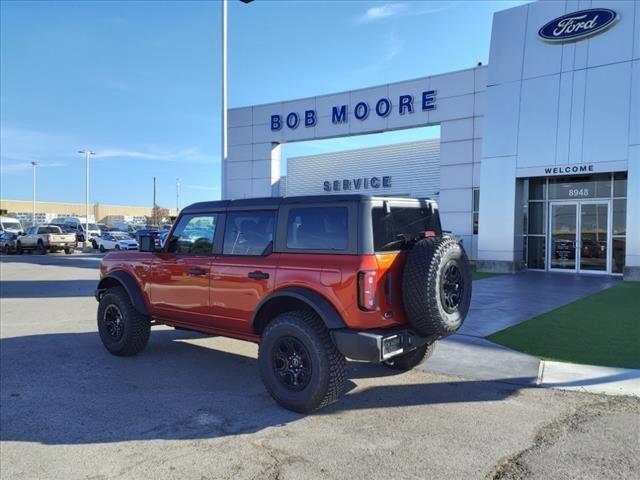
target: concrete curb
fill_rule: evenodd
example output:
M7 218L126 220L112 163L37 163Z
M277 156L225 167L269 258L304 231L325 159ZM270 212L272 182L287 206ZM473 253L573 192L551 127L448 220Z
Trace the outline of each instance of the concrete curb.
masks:
M580 391L611 395L623 395L640 397L640 370L576 364L541 360L537 383L540 387Z

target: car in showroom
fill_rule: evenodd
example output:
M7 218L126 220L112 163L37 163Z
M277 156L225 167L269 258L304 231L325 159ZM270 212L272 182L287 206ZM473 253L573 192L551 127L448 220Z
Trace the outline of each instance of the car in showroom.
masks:
M18 233L10 231L5 231L0 234L0 252L1 252L7 255L13 253L17 252L17 243Z
M164 324L180 329L234 338L259 343L257 366L266 389L280 405L297 412L311 412L335 402L346 389L346 358L379 363L400 371L412 369L432 354L437 341L456 332L462 325L470 306L472 284L470 263L459 239L442 231L436 201L412 198L372 197L356 194L213 201L194 204L183 209L163 245L158 246L155 233L140 236L140 252L113 252L104 257L100 266L100 279L95 294L98 301L97 322L99 335L105 348L114 355L131 356L140 353L147 345L152 325Z
M138 242L128 234L124 232L115 231L111 231L105 233L100 237L94 239L99 250L104 253L108 250L138 250Z

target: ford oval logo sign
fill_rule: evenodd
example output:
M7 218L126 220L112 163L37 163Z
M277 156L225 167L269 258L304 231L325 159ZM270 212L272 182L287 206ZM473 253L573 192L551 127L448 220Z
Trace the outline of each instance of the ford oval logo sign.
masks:
M608 9L588 9L564 15L553 20L544 25L538 32L539 36L546 41L559 42L576 41L603 31L610 26L619 17L615 11Z

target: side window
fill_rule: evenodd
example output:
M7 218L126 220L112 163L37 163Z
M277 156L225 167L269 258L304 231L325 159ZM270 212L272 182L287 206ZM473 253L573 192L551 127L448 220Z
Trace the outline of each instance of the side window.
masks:
M213 244L218 218L218 214L191 214L182 216L179 222L167 244L167 252L186 255L212 255Z
M275 224L276 215L274 211L256 211L252 212L229 212L227 216L224 239L223 254L228 255L240 255L259 256L267 254L272 248L274 236Z
M27 233L29 234L27 235L34 235L36 231L37 227L31 227Z
M41 227L39 228L38 229L38 234L42 234L47 233L46 228Z
M292 208L289 213L287 224L287 248L292 249L321 250L346 250L348 246L348 209L343 207L316 208Z

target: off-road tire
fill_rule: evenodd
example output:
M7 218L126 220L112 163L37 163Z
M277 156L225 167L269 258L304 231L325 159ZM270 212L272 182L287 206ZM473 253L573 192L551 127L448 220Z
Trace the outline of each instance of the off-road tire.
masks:
M412 369L430 357L436 349L436 342L433 343L424 345L414 350L384 362L385 365L393 369L403 371L407 371Z
M464 250L457 239L450 237L430 237L417 242L409 253L403 273L403 301L408 320L419 334L426 336L437 335L441 338L455 333L461 326L468 312L471 298L472 284L470 263ZM461 282L458 306L452 309L446 305L443 291L446 284L443 274L451 268L457 269Z
M37 247L36 249L39 255L46 255L47 253L47 249L42 241L40 241L37 243Z
M262 335L258 354L260 374L267 391L283 407L299 413L309 413L335 402L344 393L346 360L336 348L325 326L315 313L306 311L291 311L279 315L268 324ZM275 372L273 356L276 347L281 339L286 337L292 337L305 347L309 355L311 366L311 377L304 389L294 392L282 383Z
M69 255L72 254L73 254L73 249L69 248L65 248L64 250L65 254Z
M125 290L121 287L112 287L102 297L100 301L97 316L97 324L100 337L106 349L111 353L118 356L132 356L141 352L146 346L148 342L150 333L150 321L148 317L139 313L134 307ZM109 334L105 319L105 311L111 303L115 305L122 315L123 331L121 338L115 339Z

